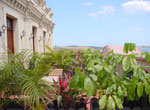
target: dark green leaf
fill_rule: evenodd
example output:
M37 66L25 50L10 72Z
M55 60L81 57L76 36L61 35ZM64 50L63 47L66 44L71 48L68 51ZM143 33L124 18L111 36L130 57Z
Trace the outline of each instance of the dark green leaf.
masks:
M146 61L149 62L150 62L150 54L147 53L145 56Z
M78 87L79 79L79 75L78 74L74 76L71 78L71 80L69 86L71 88L77 88Z
M150 102L150 94L149 96L149 104Z
M80 88L84 88L84 81L86 77L83 73L78 74L79 76L79 80L78 84Z

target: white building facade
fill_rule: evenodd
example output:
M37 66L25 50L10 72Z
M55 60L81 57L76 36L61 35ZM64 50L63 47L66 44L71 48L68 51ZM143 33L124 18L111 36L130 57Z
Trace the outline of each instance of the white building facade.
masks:
M17 53L21 51L23 49L30 49L34 51L35 52L45 52L46 50L46 45L52 48L53 50L53 38L52 34L53 32L54 24L52 21L52 15L53 15L50 8L46 7L46 4L44 0L0 0L0 53L4 52L4 51L8 50L13 53Z

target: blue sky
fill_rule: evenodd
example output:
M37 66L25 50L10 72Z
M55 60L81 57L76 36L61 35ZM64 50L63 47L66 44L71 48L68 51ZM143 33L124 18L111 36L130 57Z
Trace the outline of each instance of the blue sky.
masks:
M47 6L51 8L54 15L53 16L53 22L56 24L54 30L53 34L54 46L66 46L70 45L89 46L94 46L117 45L122 45L126 42L132 42L137 44L138 45L150 45L150 1L148 0L94 0L46 0L46 2Z

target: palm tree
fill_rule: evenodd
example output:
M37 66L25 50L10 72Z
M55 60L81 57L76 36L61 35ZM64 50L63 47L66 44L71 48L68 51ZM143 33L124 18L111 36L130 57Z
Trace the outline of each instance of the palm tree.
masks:
M10 56L8 58L6 53L4 53L0 58L0 98L8 98L11 96L17 96L18 100L23 100L25 106L29 106L31 109L38 108L42 102L42 104L46 104L52 101L52 100L48 95L51 89L52 90L53 89L51 85L47 82L42 79L43 77L51 71L51 63L47 64L42 64L45 63L41 61L42 57L38 57L39 62L33 67L31 68L30 62L32 58L33 60L34 55L31 51L27 50L24 50L19 53L15 54L8 55ZM0 106L4 104L6 102L1 102Z

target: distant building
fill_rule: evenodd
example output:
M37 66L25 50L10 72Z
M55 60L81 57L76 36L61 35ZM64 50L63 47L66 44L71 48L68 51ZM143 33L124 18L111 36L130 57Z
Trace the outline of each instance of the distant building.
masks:
M102 51L102 54L105 56L107 56L108 53L112 51L116 54L127 55L128 55L132 53L137 54L141 54L141 53L140 49L136 47L136 51L130 52L128 54L124 53L124 46L111 46L107 45L109 46L105 46ZM116 68L117 72L121 75L123 75L123 70L120 64L118 64ZM144 65L146 62L145 59L143 64L143 61L139 60L138 58L137 61L141 66L146 66Z
M106 56L108 52L112 51L116 54L120 54L124 55L127 53L124 53L124 46L111 46L107 45L109 46L105 46L102 51L102 53L105 57ZM134 53L135 54L141 54L141 53L140 49L136 47L136 51L130 52L128 54Z
M9 50L13 53L17 53L26 48L31 49L36 52L44 52L46 51L45 46L47 45L53 48L53 40L52 36L54 25L52 21L52 15L51 9L46 7L46 4L44 0L0 0L0 53L4 52L6 48L7 49Z

